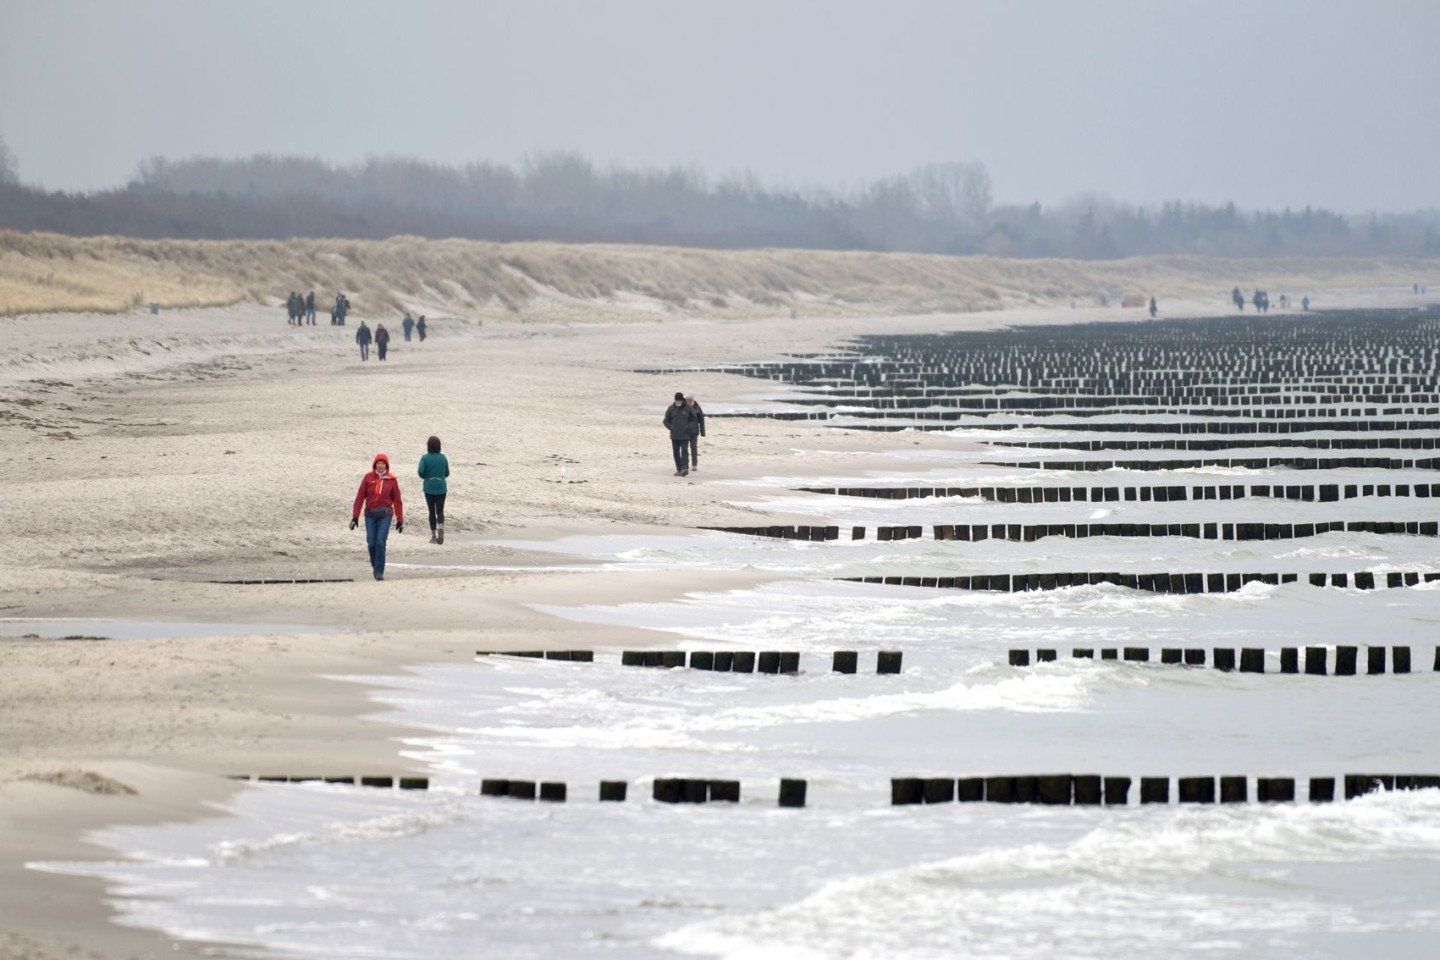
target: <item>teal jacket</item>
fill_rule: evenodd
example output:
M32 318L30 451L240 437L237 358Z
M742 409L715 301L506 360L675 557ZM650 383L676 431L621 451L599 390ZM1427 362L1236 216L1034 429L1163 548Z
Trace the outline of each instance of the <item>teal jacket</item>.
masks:
M427 453L420 458L418 466L418 474L423 480L423 494L439 495L448 493L446 479L449 475L448 461L443 453Z

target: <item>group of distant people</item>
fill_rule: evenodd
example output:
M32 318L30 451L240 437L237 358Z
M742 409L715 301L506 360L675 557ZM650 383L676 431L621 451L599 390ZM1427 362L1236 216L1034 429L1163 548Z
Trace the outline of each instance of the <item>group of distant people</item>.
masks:
M1267 313L1270 306L1270 299L1267 291L1256 289L1253 294L1251 302L1258 313ZM1237 285L1232 291L1231 298L1237 309L1243 312L1247 300ZM1290 309L1291 301L1287 294L1280 294L1277 300L1277 305L1282 309ZM1308 295L1301 300L1302 310L1309 311L1310 302Z
M312 289L305 295L292 291L287 298L287 307L288 323L295 326L316 325L316 300L315 293ZM350 303L344 292L339 292L330 311L330 325L345 325L345 320L350 308Z
M382 361L386 360L390 335L384 324L378 322L373 332L362 319L356 333L355 339L359 349L361 361L368 360L370 345L374 343L378 360ZM426 319L423 314L416 321L406 312L402 321L403 339L409 343L413 331L422 343L426 338Z

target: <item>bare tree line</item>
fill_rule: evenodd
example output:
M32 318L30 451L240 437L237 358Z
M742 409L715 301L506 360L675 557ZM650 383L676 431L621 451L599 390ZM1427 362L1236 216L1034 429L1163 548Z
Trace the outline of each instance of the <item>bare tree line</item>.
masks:
M1246 212L1230 204L1219 206L1174 202L1150 208L1087 195L1053 207L994 205L991 179L982 164L935 163L844 191L771 188L750 174L713 179L697 168L600 168L578 153L554 152L535 155L516 168L488 162L452 167L410 158L379 158L353 165L336 165L312 158L264 155L241 159L147 160L124 188L87 194L50 193L20 184L13 157L0 139L0 228L72 234L194 239L379 238L401 235L500 241L619 242L715 248L776 247L1091 259L1161 254L1198 254L1222 257L1440 255L1440 211L1350 217L1323 209Z

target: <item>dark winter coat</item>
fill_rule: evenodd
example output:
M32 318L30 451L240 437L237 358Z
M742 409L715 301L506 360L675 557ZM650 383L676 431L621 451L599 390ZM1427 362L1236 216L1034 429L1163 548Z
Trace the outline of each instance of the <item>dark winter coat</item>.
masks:
M691 435L691 430L694 420L689 409L682 402L678 405L672 403L666 410L663 420L663 425L669 430L672 440L688 440Z
M691 403L687 402L687 408L690 413L692 420L689 436L692 439L705 436L705 416L703 410L698 402Z

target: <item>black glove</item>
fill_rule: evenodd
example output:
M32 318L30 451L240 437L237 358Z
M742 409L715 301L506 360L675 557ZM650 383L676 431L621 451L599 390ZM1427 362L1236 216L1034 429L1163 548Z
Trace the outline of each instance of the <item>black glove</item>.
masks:
M358 524L358 520L353 517L349 524L349 530L355 530Z
M403 529L404 525L403 523L397 523L396 528L396 533L403 533Z

